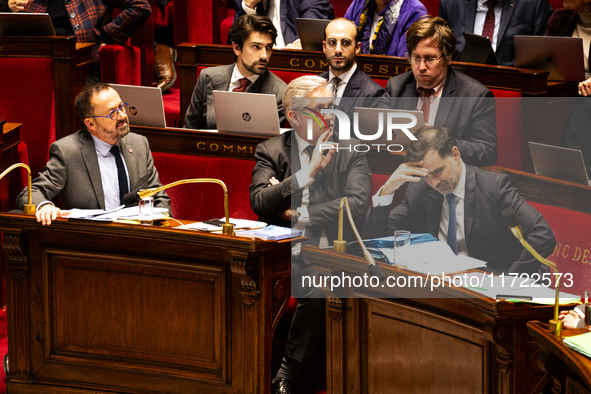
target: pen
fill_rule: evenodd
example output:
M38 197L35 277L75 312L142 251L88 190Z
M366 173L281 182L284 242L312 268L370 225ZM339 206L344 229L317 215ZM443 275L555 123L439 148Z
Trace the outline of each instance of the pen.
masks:
M511 299L528 300L532 301L532 297L531 296L515 295L511 295L497 294L496 299Z

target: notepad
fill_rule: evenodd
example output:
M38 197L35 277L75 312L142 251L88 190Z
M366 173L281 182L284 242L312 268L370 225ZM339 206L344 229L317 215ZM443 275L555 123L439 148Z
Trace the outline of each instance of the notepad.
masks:
M236 235L247 237L254 237L267 240L281 240L285 239L294 238L303 235L303 230L294 229L287 227L283 227L272 225L266 227L258 230L250 230L238 232Z
M591 358L591 331L583 334L570 337L564 338L563 343L570 348L590 358Z

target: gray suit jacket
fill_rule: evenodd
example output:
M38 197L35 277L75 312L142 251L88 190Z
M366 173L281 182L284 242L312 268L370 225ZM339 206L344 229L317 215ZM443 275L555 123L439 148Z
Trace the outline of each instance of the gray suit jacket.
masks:
M477 81L448 67L448 72L435 120L435 126L445 127L451 131L456 139L463 160L468 164L481 167L495 164L497 156L497 134L495 105L495 99L491 91ZM416 109L419 95L416 89L416 82L413 73L410 71L389 79L386 90L391 97L390 107L411 110Z
M78 208L83 209L105 209L103 189L97 155L92 136L85 128L76 133L63 138L53 143L50 148L50 158L45 168L32 183L32 203L36 205L44 201L52 201L57 195L61 195L61 208L66 209ZM130 192L136 192L143 189L161 186L157 171L153 164L153 159L146 137L131 133L119 140L129 174ZM170 200L166 192L160 192L154 196L155 206L162 207L170 209ZM18 196L17 203L20 210L27 201L27 187Z
M498 33L496 55L500 65L509 66L515 66L514 35L545 35L548 21L553 12L549 0L512 0L510 1L503 1L501 19ZM457 52L456 61L463 50L465 43L463 32L473 33L478 0L441 0L439 7L439 16L448 21L457 39Z
M210 67L201 71L191 99L191 102L186 114L184 127L192 129L216 129L216 120L212 92L215 90L227 91L229 87L233 70L236 63L226 66ZM285 118L282 102L283 94L287 85L278 77L269 71L265 71L252 85L248 90L249 93L263 93L276 95L277 101L277 108L280 125L283 125Z
M529 252L525 250L507 227L501 213L506 208L512 208L516 213L522 227L524 236L527 240L542 256L546 257L553 253L556 242L553 231L541 214L520 196L510 176L492 172L466 165L466 181L464 207L464 225L467 249L470 256L488 262L486 270L499 274L503 272L530 273L547 270ZM363 236L364 239L392 235L396 229L409 230L413 233L431 233L434 237L438 237L443 200L443 196L427 184L424 179L417 183L410 183L403 202L392 210L388 216L389 206L373 207L369 211Z

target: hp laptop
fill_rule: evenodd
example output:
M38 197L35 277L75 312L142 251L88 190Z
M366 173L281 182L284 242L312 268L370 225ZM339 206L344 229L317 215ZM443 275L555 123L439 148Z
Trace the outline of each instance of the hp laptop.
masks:
M359 132L364 135L369 136L377 134L379 128L380 116L382 119L382 130L381 134L376 140L362 141L367 144L385 144L386 146L392 144L400 144L405 148L409 146L411 139L401 130L406 127L413 135L419 129L425 125L423 112L414 110L405 110L393 109L356 107L355 111L358 115L358 122ZM392 120L392 124L405 125L400 128L396 128L392 130L392 137L389 141L387 132L388 126L388 113L395 114ZM353 130L354 125L352 122L351 127L351 136L357 138Z
M108 84L118 92L123 102L129 103L128 115L130 124L132 125L156 127L166 128L166 123L161 89L154 87Z
M218 91L213 91L214 107L218 132L230 134L243 134L266 135L275 136L281 133L277 108L277 103L276 96L272 94L253 93Z
M486 37L466 32L464 32L463 35L465 39L465 45L458 61L494 65L498 65L498 61L490 40Z
M296 18L296 27L301 41L302 49L306 50L321 51L323 50L322 45L325 29L328 24L332 20L301 18Z
M48 13L31 13L17 12L15 13L10 12L6 13L0 13L0 36L55 36L55 31L50 17Z
M591 181L589 180L582 154L580 150L542 144L533 142L529 142L529 147L536 174L544 176L591 186Z
M585 74L583 48L583 43L582 38L550 36L534 36L516 35L514 38L516 67L549 71L548 81L572 81L579 82L585 80Z

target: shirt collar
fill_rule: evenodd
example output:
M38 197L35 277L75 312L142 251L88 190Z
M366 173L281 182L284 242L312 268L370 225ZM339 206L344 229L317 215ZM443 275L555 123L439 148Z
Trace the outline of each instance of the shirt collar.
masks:
M110 153L110 149L111 149L113 145L107 143L99 139L93 135L91 134L92 140L93 138L95 148L102 156L107 157ZM118 140L116 144L119 148L120 147L120 143Z
M303 155L302 154L307 147L307 146L312 145L306 140L305 140L299 136L295 129L293 130L293 134L295 137L298 148L299 155Z
M348 82L353 74L357 68L357 64L355 62L354 65L347 71L338 77L340 78L342 83L343 82L348 83ZM329 69L329 83L336 76L333 74L331 69Z
M461 162L462 166L462 173L459 181L457 187L452 191L452 195L453 194L463 200L464 200L465 196L466 173L466 167L463 161Z
M237 64L234 67L231 79L230 84L233 84L242 78L245 78L238 69ZM251 81L251 86L258 79L260 75L254 73L251 77L247 78Z

